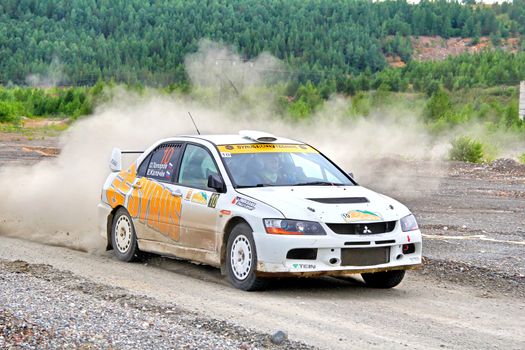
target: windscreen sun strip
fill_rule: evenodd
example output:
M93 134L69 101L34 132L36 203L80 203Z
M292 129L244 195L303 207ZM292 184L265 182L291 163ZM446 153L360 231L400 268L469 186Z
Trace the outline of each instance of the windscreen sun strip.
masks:
M310 146L302 144L231 144L227 145L219 145L218 148L221 153L239 154L240 153L319 153L315 149Z

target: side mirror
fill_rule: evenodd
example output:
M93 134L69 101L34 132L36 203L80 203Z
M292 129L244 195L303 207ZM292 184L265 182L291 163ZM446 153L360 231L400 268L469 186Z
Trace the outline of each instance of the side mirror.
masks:
M215 174L211 175L209 175L208 180L207 187L215 189L217 192L221 193L225 193L226 191L226 187L221 177Z
M353 179L354 179L354 175L353 172L348 172L347 175L351 177Z

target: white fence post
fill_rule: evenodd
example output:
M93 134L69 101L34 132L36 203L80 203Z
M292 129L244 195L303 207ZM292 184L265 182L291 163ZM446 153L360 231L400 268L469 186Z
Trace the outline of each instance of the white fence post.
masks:
M522 121L525 117L525 81L522 81L520 85L520 103L519 112L520 118Z

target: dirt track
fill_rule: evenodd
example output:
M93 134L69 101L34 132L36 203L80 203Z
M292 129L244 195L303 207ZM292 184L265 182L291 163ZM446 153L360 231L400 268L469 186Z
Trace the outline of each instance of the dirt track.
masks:
M116 260L111 253L93 254L0 236L0 278L4 290L16 291L1 299L0 308L15 319L31 321L36 332L51 334L55 326L47 323L55 311L38 297L29 305L17 301L32 295L37 285L42 291L57 290L57 295L79 300L74 304L57 299L62 311L74 313L79 309L78 303L85 302L88 308L101 303L119 312L128 312L140 318L165 320L170 324L182 326L179 334L191 334L196 343L187 343L172 334L164 334L164 347L214 348L213 344L234 348L259 348L270 346L265 335L280 329L287 331L291 339L317 347L334 349L363 348L492 348L521 349L525 347L523 328L525 317L525 169L502 161L492 166L480 166L457 163L447 164L436 173L423 163L413 163L410 181L414 184L407 193L407 187L387 186L357 174L358 182L400 199L415 212L426 236L424 254L427 258L425 269L408 273L404 283L391 291L365 289L359 279L340 280L331 278L304 280L279 280L267 292L247 293L232 289L216 269L163 258L153 258L141 264L125 264ZM0 166L11 163L23 153L27 163L41 159L44 155L21 149L20 144L36 145L29 140L5 141L0 148ZM78 347L93 344L109 347L109 335L102 333L102 340L93 341L95 335L73 316L67 325L80 335L71 342ZM197 322L184 322L167 314L158 307L174 307L178 310L194 311ZM101 328L116 322L109 316L98 318ZM382 178L379 165L373 172L373 178ZM156 323L145 335L156 336ZM305 347L298 343L288 343L280 347ZM53 146L53 141L45 140L43 147ZM197 324L204 323L203 334ZM115 348L127 348L123 342ZM13 263L17 259L28 263ZM236 326L248 328L246 332Z

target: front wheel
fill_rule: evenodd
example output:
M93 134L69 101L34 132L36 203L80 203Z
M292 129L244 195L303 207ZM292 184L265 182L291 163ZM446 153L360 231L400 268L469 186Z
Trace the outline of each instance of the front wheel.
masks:
M405 270L394 270L390 271L373 273L365 273L361 274L361 275L367 286L374 288L380 288L385 289L392 288L400 284L403 279L405 275Z
M139 252L135 230L132 219L128 213L124 208L118 208L113 219L111 235L113 249L118 259L126 262L137 261Z
M257 255L255 244L253 239L252 230L246 223L242 223L235 226L232 230L227 243L227 255L226 260L228 277L233 286L239 289L247 291L259 290L264 289L267 285L268 280L256 277Z

